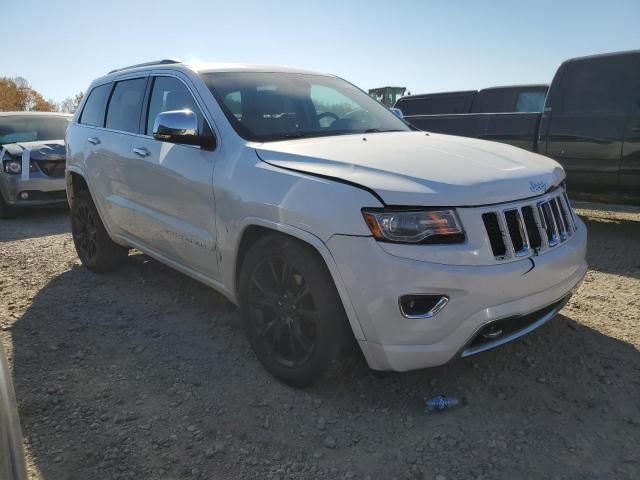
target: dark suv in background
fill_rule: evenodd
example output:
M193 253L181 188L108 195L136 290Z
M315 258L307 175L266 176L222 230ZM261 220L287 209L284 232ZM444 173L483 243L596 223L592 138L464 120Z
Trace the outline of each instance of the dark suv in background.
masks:
M640 202L640 50L575 58L560 64L550 87L541 113L493 113L437 114L403 112L407 121L417 128L428 131L479 138L507 143L549 156L562 164L566 171L569 191L576 195L636 203Z
M516 86L504 86L473 90L435 93L405 96L399 99L394 107L400 109L405 117L420 115L432 115L478 113L542 112L549 85L518 85Z

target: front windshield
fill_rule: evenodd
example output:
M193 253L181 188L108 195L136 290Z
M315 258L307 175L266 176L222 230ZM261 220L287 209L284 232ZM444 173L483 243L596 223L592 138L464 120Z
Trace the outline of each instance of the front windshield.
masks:
M366 94L347 82L338 78L319 75L286 73L240 72L202 73L204 80L238 134L247 140L268 141L317 136L375 132L409 131L407 124Z
M22 142L44 141L51 140L63 140L65 136L66 130L70 122L70 117L54 116L10 115L12 116L0 116L0 145Z

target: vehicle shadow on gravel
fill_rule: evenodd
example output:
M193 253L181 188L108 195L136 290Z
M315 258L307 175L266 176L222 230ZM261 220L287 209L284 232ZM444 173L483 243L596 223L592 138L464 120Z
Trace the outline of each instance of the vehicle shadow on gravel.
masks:
M591 269L617 275L627 276L633 278L640 279L640 253L637 249L629 250L629 245L637 245L640 238L640 221L628 219L585 216L582 219L587 227L589 238L589 247L587 257L587 261Z
M572 321L572 303L563 314L524 339L490 352L433 369L375 378L357 354L347 359L321 383L305 391L292 389L272 379L259 365L244 338L236 308L214 291L138 253L116 274L96 275L76 266L58 276L37 294L31 306L12 328L14 378L29 453L45 479L266 478L434 478L441 474L449 478L608 478L598 474L615 472L615 478L637 478L639 468L636 448L639 442L640 353L631 345ZM440 393L466 396L469 405L443 414L425 415L422 411L423 397Z
M21 210L16 218L5 220L0 219L0 243L26 239L60 234L65 233L70 231L69 209L65 207L57 208L31 209Z

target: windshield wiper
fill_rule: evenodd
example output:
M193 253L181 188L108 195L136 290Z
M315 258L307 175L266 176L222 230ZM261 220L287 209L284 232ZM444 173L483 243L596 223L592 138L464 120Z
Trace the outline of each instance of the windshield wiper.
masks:
M358 134L362 132L351 130L328 130L326 131L298 132L292 132L269 136L261 138L260 140L265 141L273 141L294 139L327 136L341 135L354 134Z
M383 130L376 128L371 128L364 130L363 134L364 133L378 133L395 132L404 131L406 130L397 129L393 129Z
M315 131L297 131L262 137L257 139L260 141L280 141L285 140L307 138L327 136L348 135L357 135L365 133L401 132L406 130L398 129L383 130L376 128L371 128L366 130L337 130Z

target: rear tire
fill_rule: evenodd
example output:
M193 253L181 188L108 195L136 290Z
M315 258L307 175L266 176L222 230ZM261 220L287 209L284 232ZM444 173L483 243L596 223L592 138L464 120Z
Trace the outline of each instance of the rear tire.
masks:
M88 190L82 190L76 194L71 211L71 229L76 250L83 265L93 272L100 273L111 271L119 267L127 258L129 249L116 244L108 235Z
M3 198L0 192L0 219L11 219L17 217L17 212L16 208L11 206L7 205Z
M298 387L305 387L317 382L342 352L351 335L346 316L331 276L323 261L312 248L290 237L274 233L263 237L250 247L241 266L239 288L240 307L247 337L258 359L273 376L286 383Z

